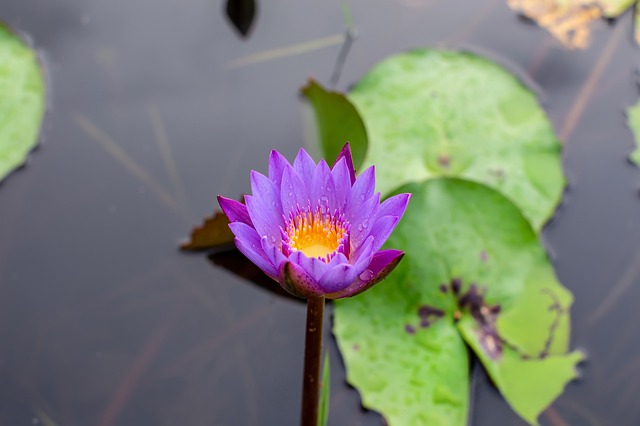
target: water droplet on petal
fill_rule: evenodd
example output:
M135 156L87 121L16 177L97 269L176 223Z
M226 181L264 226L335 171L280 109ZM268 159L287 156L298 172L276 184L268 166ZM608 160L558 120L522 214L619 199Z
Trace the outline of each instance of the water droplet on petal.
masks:
M362 231L363 229L363 225L361 224L359 224L357 228L358 228L359 231Z
M362 193L360 195L361 200L365 201L363 200L365 200L365 195L366 194Z
M359 278L363 281L369 281L373 276L373 271L368 269L366 270L360 274Z
M365 230L368 226L368 219L365 219L362 224L362 228L365 228Z
M276 242L276 237L272 235L271 238L271 242L274 243Z

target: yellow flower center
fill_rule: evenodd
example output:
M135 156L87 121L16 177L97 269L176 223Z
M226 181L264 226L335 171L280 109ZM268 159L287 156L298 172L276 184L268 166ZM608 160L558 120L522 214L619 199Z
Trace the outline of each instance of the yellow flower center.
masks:
M299 212L299 214L292 218L286 228L286 232L290 249L294 251L302 251L308 258L320 258L326 262L330 260L328 256L337 250L346 232L341 221L337 221L332 215L326 214L316 211L315 213L309 212Z

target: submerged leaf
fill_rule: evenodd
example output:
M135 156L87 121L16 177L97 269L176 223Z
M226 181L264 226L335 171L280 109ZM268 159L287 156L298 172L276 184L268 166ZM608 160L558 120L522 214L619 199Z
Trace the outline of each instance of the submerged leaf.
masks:
M217 267L221 267L241 278L274 295L300 303L304 303L305 299L295 297L283 289L278 283L268 276L258 267L242 254L239 250L234 249L232 250L209 254L208 258L211 263Z
M582 49L587 48L590 42L592 22L604 18L614 18L620 15L633 4L636 0L507 0L507 4L514 10L533 20L548 31L567 48L574 49Z
M501 194L483 185L459 179L441 178L402 187L402 192L413 192L412 200L403 219L389 240L389 245L406 251L404 260L385 282L355 298L335 301L334 330L347 367L348 379L361 393L365 406L381 411L392 425L409 424L419 418L431 419L427 424L456 426L465 424L468 401L468 361L462 340L463 336L492 373L499 370L498 388L521 416L530 422L558 395L566 382L574 377L575 356L564 357L568 350L571 295L558 281L534 230L516 206ZM527 386L516 381L537 373L533 398L523 405L523 389ZM515 354L521 360L561 359L566 361L527 364L513 359ZM449 397L435 399L436 388Z
M256 5L255 0L227 0L226 7L226 14L230 21L242 37L247 37L255 19L257 6Z
M28 153L36 146L45 107L45 87L42 72L35 53L18 36L5 26L0 23L0 116L2 120L0 124L0 181L12 171L25 163Z
M376 164L378 188L384 195L403 184L444 176L455 176L483 183L501 192L514 201L536 229L540 229L553 212L560 199L565 182L561 167L560 144L534 94L512 75L491 61L471 53L431 50L416 50L391 57L379 64L356 85L349 96L363 118L368 136L369 146L364 166Z
M640 101L637 104L631 107L627 111L627 123L632 132L633 133L636 145L636 149L634 151L630 156L630 160L637 165L640 166Z
M320 140L320 145L322 152L322 157L326 159L328 163L332 164L347 141L350 143L354 164L357 169L361 165L367 151L367 135L365 126L359 113L346 96L338 92L328 91L311 79L306 86L301 89L302 94L308 99L314 109Z
M227 247L234 242L234 236L229 227L229 221L227 217L224 213L217 211L214 215L206 219L202 225L193 228L189 241L180 245L181 250L204 250Z

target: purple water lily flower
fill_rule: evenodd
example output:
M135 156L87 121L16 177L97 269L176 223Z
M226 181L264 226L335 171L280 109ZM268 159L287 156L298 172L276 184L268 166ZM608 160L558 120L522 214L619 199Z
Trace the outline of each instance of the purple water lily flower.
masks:
M405 252L397 250L380 250L404 213L411 194L399 194L380 203L380 192L374 192L375 180L373 165L356 178L350 148L346 143L331 170L323 159L317 165L305 150L301 148L292 166L277 150L270 153L268 177L255 171L251 172L252 195L245 196L245 204L219 196L219 204L230 221L230 228L235 236L235 244L240 251L291 294L300 297L324 297L334 299L353 296L362 292L384 279L398 264Z

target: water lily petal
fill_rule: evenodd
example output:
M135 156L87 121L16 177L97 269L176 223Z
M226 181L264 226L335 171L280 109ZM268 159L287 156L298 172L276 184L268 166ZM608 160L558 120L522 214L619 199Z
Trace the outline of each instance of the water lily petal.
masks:
M279 186L281 182L282 176L285 166L290 164L285 157L281 155L278 151L272 150L269 157L268 174L269 179L273 182L278 186Z
M357 250L369 234L372 229L376 219L380 200L380 193L377 193L362 203L359 208L352 210L349 218L350 226L350 234L352 249Z
M346 160L343 158L338 160L331 171L332 176L335 187L336 208L343 211L347 203L351 188L351 179L349 174L350 172L348 168Z
M375 185L375 169L373 165L364 171L356 180L350 191L349 201L347 207L347 213L349 216L352 212L357 211L364 202L373 196Z
M317 297L322 296L326 293L313 278L300 266L292 262L283 263L278 272L279 281L285 290L298 297Z
M284 225L282 215L282 210L279 189L267 177L252 170L251 177L252 196L245 196L245 202L249 214L254 225L260 236L269 236L272 243L279 245L281 240L280 227Z
M319 282L320 287L324 290L325 293L334 293L344 289L351 285L356 279L358 274L353 265L347 264L341 264L328 270L322 277Z
M287 164L282 175L281 194L281 199L284 215L288 218L290 213L296 212L299 208L304 210L308 207L309 201L309 194L306 186L298 174L293 167Z
M312 178L310 187L309 189L311 205L318 205L323 208L328 207L330 212L337 208L337 205L335 195L335 185L329 168L325 160L323 158L317 165Z
M289 261L290 261L302 267L316 282L326 273L329 268L327 264L323 261L317 258L311 258L307 257L304 253L300 251L296 251L289 256Z
M247 258L271 277L276 279L277 275L277 271L273 264L270 262L263 250L261 244L261 239L255 229L241 222L234 222L229 225L229 227L236 237L234 240L236 246Z
M333 257L327 264L328 268L331 268L336 266L340 264L347 264L350 262L349 261L345 255L341 253L336 253Z
M310 185L316 166L316 164L307 152L301 147L294 161L293 166L297 173L307 185Z
M351 258L351 262L350 263L354 265L358 271L363 271L369 264L375 252L374 247L375 237L370 235L366 239L364 243L356 250Z
M409 201L411 197L411 193L404 193L393 196L382 202L378 211L378 217L381 217L389 215L393 216L402 217L407 207Z
M396 226L400 219L399 217L395 216L385 216L376 220L371 230L371 234L370 235L374 236L374 249L375 251L379 250L386 241L393 230Z
M260 239L262 248L267 258L275 268L277 270L281 264L287 260L287 259L279 247L269 242L269 238L265 236Z
M226 198L219 195L217 198L220 206L224 213L226 215L230 222L241 222L246 224L250 226L253 226L250 216L245 205L235 200Z
M262 205L258 202L254 196L245 195L245 203L253 224L260 237L264 236L268 236L272 244L280 245L282 236L281 238L280 228L282 221L282 216L276 216L276 212L273 210L265 210Z
M349 172L350 181L352 186L356 179L356 174L353 162L352 155L350 148L350 144L351 143L347 142L342 149L338 155L334 164L334 168L341 159L345 159L346 164Z
M325 296L330 299L336 299L355 296L367 290L384 279L399 263L404 255L404 252L397 250L381 250L374 255L372 260L365 272L361 273L355 283L341 291Z

